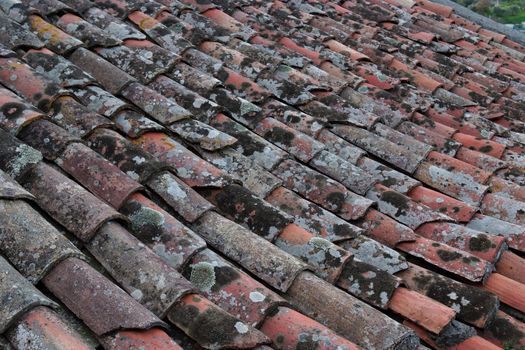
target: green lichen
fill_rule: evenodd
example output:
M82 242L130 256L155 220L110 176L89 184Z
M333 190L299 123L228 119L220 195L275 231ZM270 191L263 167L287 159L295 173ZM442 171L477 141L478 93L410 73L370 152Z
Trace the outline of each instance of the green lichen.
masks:
M213 265L207 262L200 262L192 266L190 278L191 283L197 288L202 291L209 291L215 285L216 277L214 267Z
M144 226L148 225L152 225L158 227L162 226L166 220L162 214L155 210L147 207L142 206L130 215L128 216L131 221L133 231L137 232L141 230Z

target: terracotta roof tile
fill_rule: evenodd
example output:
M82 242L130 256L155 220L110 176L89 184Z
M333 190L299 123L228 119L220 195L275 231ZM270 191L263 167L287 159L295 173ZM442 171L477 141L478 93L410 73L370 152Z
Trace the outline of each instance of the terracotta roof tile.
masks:
M10 342L18 348L32 348L35 344L44 348L55 349L63 349L72 348L82 350L87 350L91 348L89 344L85 343L83 340L63 319L50 309L46 307L36 307L24 315L9 331L6 335Z
M212 212L209 212L202 217L193 228L204 237L207 243L257 276L273 287L282 291L286 291L293 282L296 276L307 267L307 265L295 259L291 256L243 227ZM274 271L271 267L279 263L282 267L281 271ZM250 255L245 254L249 251Z
M35 195L38 204L56 220L82 240L89 241L103 224L111 220L122 217L115 210L50 165L42 163L31 169L31 175L22 183L31 193Z
M412 347L416 339L413 333L389 318L340 290L333 287L329 284L309 273L303 273L296 280L288 294L292 304L302 312L308 315L316 315L316 319L326 324L343 336L352 339L359 345L363 347ZM370 328L356 327L364 318L368 324L373 322L376 326L374 334L370 333ZM342 318L337 315L344 312L346 317ZM384 330L379 335L376 330ZM368 312L368 316L364 316L364 312ZM357 303L361 307L354 307ZM354 328L349 325L354 324Z
M262 333L256 329L243 323L212 303L208 300L196 294L191 294L186 296L179 302L179 306L173 309L168 316L168 318L205 348L214 348L219 349L228 348L251 349L259 345L269 343L269 339ZM209 326L204 329L203 325Z
M130 295L148 309L160 317L163 318L174 304L186 295L194 291L192 285L172 267L165 263L162 258L146 247L119 224L110 222L101 227L97 235L86 247ZM129 256L118 254L122 250L127 251Z
M284 299L266 287L261 283L255 280L235 266L209 249L206 249L192 256L191 264L188 264L184 270L184 274L193 284L197 286L202 294L231 314L238 315L241 320L253 326L259 326L266 320L266 316L272 313L277 306L285 303ZM208 274L212 277L209 284L205 278ZM270 335L263 329L263 334Z
M1 279L2 282L0 290L3 300L2 305L0 329L3 333L7 330L30 309L39 306L45 306L56 307L55 303L45 296L20 274L2 257L0 257Z
M162 321L132 298L89 265L77 259L71 258L65 260L58 265L45 277L43 281L47 288L94 331L99 336L121 329L131 329L144 330L154 327L164 325Z
M81 252L26 202L17 200L0 200L0 206L5 214L1 219L2 231L0 238L2 245L2 253L17 269L26 279L35 284L39 281L59 262L69 257L82 257ZM23 251L22 255L15 253Z
M422 350L415 332L432 348L477 349L522 341L520 317L525 245L522 212L525 178L524 47L454 14L450 8L426 0L352 1L267 1L87 0L0 1L0 129L0 204L8 214L0 219L1 254L24 276L19 278L53 294L93 330L103 348L253 348L262 350L303 346ZM25 325L25 339L10 326L2 336L15 345L30 338L57 347L61 340L97 345L68 330L76 320L31 306L16 312L16 324ZM34 313L55 320L45 325L24 322ZM164 324L146 309L167 318L175 328L160 330ZM83 258L121 286L126 293L78 258ZM92 254L82 255L75 245ZM279 330L286 321L286 334Z
M102 341L107 348L110 349L120 350L121 349L138 350L142 348L152 348L162 350L178 350L182 349L169 335L159 328L154 328L147 330L125 330L119 331L113 335L105 336Z
M300 347L306 344L314 344L319 349L328 349L334 347L343 347L347 349L359 349L356 345L339 336L315 321L310 319L299 313L288 308L280 307L276 313L268 318L260 330L266 333L279 348L295 348Z
M52 24L45 21L42 17L34 15L28 16L28 22L30 27L45 44L48 47L54 51L62 55L66 54L74 49L83 45L82 41L81 41L57 28Z

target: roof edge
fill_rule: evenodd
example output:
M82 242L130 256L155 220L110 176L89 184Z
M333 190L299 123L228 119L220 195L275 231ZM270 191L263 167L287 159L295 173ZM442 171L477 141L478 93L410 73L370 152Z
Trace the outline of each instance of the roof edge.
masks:
M514 29L512 29L503 24L497 22L489 18L479 14L453 1L449 0L431 0L433 2L448 6L453 8L455 13L460 16L465 18L481 26L486 29L501 33L505 35L510 39L521 44L521 45L525 45L525 33L522 33Z

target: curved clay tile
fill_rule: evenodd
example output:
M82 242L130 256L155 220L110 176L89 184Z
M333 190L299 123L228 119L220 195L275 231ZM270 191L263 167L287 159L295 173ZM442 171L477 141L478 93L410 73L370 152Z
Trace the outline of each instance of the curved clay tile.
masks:
M153 327L164 326L162 321L92 267L86 263L74 258L69 258L58 264L43 280L44 285L97 335L101 336L113 331L125 329L146 330Z
M162 133L147 133L132 141L158 159L171 165L176 172L177 176L181 178L189 187L222 187L231 182L230 177L225 173L216 167L200 158L196 155L167 135Z
M142 242L148 246L168 264L178 270L182 268L188 260L195 254L206 247L205 241L199 236L167 212L151 201L139 193L131 197L121 210L129 218L131 225L132 233Z
M279 187L272 192L265 200L290 215L294 216L294 223L315 234L320 237L324 238L331 242L338 242L352 239L361 234L362 230L313 203L308 201L291 191L283 187Z
M91 344L86 343L78 333L67 324L67 321L47 307L36 307L27 313L8 331L6 335L10 342L18 349L29 349L36 350L39 346L46 349L59 350L75 349L82 350L88 350L92 349Z
M123 45L118 46L97 48L96 51L99 55L106 59L132 76L137 78L142 84L147 84L160 74L170 70L171 66L161 66L155 62L139 54L135 51Z
M30 27L45 44L49 48L60 55L64 55L78 47L83 45L82 41L79 40L63 31L51 24L45 21L42 17L34 15L28 16L28 23Z
M83 48L79 48L72 53L69 58L73 63L95 78L103 87L113 94L117 94L126 86L137 79L129 75L101 57L95 53Z
M299 163L292 160L285 160L272 172L282 180L285 187L296 192L315 203L347 220L356 220L363 216L373 203L373 201L355 194L347 189L343 185L328 177Z
M403 349L418 339L414 333L379 311L356 299L343 291L324 281L310 273L302 272L297 278L286 295L295 308L318 321L322 321L324 325L329 327L339 334L360 346L366 347Z
M386 271L378 268L376 266L363 262L356 258L348 262L343 268L336 285L362 300L372 305L381 309L387 309L394 294L400 284L400 279Z
M2 306L0 309L0 331L3 333L9 329L14 323L32 309L39 306L57 307L56 303L52 301L45 296L20 274L2 257L0 257L0 294L2 302Z
M180 299L194 291L192 285L172 267L165 263L160 257L134 237L123 227L117 223L109 222L100 228L98 234L85 246L109 273L134 299L161 318L165 317L169 311ZM127 254L121 254L124 250Z
M141 190L142 186L121 171L117 167L83 144L76 143L69 145L59 159L58 163L60 167L93 193L104 200L115 208L120 208L131 194Z
M233 175L234 183L242 183L244 187L259 197L264 197L277 187L281 185L281 181L274 175L268 171L251 159L230 148L211 153L211 152L200 151L200 155L205 159L222 170Z
M322 144L313 138L282 123L273 118L269 117L264 119L258 123L254 131L261 136L272 143L297 157L301 161L305 162L309 161L325 147Z
M213 205L200 196L197 192L170 172L165 171L161 173L153 176L148 180L147 185L167 203L180 215L186 220L193 223L196 220L209 210L213 209Z
M191 227L205 239L207 243L263 280L268 284L277 289L283 291L287 290L300 272L307 268L307 265L276 247L269 242L260 237L239 225L212 212L208 212ZM273 267L277 264L283 267L277 272Z
M439 192L423 186L417 186L410 191L408 195L411 199L427 206L437 212L442 213L460 222L468 222L478 210L477 208Z
M29 102L43 111L47 112L58 97L66 94L60 87L43 75L34 70L30 66L15 58L0 58L0 81L6 86L25 98Z
M103 224L111 220L123 218L122 216L112 208L54 168L44 163L41 163L33 169L30 176L22 183L31 193L35 195L37 203L50 215L61 224L80 239L84 241L89 241Z
M302 228L292 223L286 226L280 235L275 239L275 245L281 249L306 263L315 270L317 275L331 283L335 283L339 278L343 270L353 258L352 254L331 242L316 236Z
M361 348L347 340L321 324L295 311L285 307L279 307L275 314L267 318L260 330L270 337L277 349L286 349L299 348L303 346L315 346L316 349L330 349L334 347L338 347L350 350L356 350Z
M56 264L69 257L83 258L83 254L78 249L27 203L23 201L0 200L0 208L4 214L0 219L0 224L2 228L0 236L1 251L27 280L34 284L38 283Z
M204 296L232 315L236 315L244 322L254 327L258 327L263 323L267 316L271 314L278 305L285 304L285 300L277 294L262 284L251 277L240 269L209 249L206 249L193 256L191 260L186 266L183 273L200 292Z
M493 294L476 287L456 281L452 279L418 266L414 264L410 264L410 268L396 275L401 277L408 288L415 290L422 294L426 295L454 309L457 313L457 319L475 326L482 328L486 326L492 321L499 306L499 299Z
M100 339L106 349L115 350L125 350L123 349L132 350L148 349L167 350L182 350L183 348L179 345L164 331L158 328L153 328L146 330L125 330L119 331L114 334L105 336Z
M61 155L70 144L81 142L79 139L71 135L65 130L47 120L42 119L34 122L27 126L18 134L18 138L27 143L27 144L41 152L44 157L49 160L54 160Z
M0 168L14 179L19 180L25 176L30 171L38 165L42 159L42 154L33 148L23 143L8 133L0 129Z
M34 196L32 195L10 177L4 171L0 170L0 199L11 199L9 200L18 199L22 199L33 200Z
M263 333L227 313L208 300L201 296L196 294L190 294L183 298L172 310L168 315L168 319L180 328L200 345L206 349L226 349L230 348L241 349L251 349L259 345L269 344L269 340ZM205 323L208 327L202 327Z
M27 125L33 121L42 118L44 114L31 105L24 101L9 90L0 87L0 125L6 130L15 135Z

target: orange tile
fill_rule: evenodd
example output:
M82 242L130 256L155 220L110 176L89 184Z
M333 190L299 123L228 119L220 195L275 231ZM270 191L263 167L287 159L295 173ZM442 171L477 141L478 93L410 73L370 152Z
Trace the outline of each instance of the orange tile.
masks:
M452 218L461 222L468 222L476 212L478 209L463 202L441 193L423 186L417 186L408 193L408 196L414 200L423 204L439 212L447 215Z
M492 273L487 279L483 287L485 289L497 295L502 302L522 312L525 312L525 291L525 284L520 283L510 278L498 273Z
M24 315L7 333L7 337L12 344L18 349L32 350L43 349L66 350L87 350L91 349L91 345L85 343L77 332L69 327L55 312L46 307L36 307Z
M295 311L285 307L279 307L274 314L268 317L260 329L264 333L272 340L273 345L276 349L291 350L300 349L306 346L312 346L317 350L340 349L357 350L360 348L351 342L339 336L329 329L317 322Z
M390 309L431 332L437 335L446 328L455 317L456 312L452 309L426 296L402 287L395 290L389 305Z
M490 155L496 158L501 158L505 150L506 146L502 144L489 140L481 138L475 137L474 136L461 133L456 133L451 137L465 146L470 149L478 151L482 153Z
M506 251L502 253L500 260L496 264L496 271L501 274L525 285L525 259L510 251Z
M119 331L115 334L107 337L105 344L107 349L112 350L142 350L146 349L165 350L182 350L183 348L176 343L171 337L162 330L157 328L153 328L148 330L125 330Z
M403 324L415 331L420 338L427 343L431 345L434 349L443 350L502 350L499 347L486 340L479 336L475 336L471 337L456 345L444 348L437 346L433 338L422 328L412 322L404 321Z

